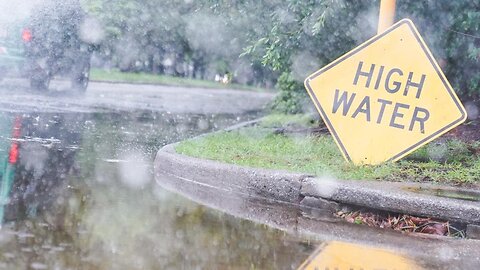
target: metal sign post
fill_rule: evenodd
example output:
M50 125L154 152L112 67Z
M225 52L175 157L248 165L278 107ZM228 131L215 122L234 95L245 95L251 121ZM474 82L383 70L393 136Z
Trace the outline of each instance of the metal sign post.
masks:
M377 35L382 33L388 28L393 25L394 21L396 4L396 0L381 0L380 7Z

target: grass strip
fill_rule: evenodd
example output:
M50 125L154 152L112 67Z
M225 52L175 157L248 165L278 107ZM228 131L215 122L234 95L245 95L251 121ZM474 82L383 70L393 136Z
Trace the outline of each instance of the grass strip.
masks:
M114 69L110 70L98 69L92 68L90 75L91 80L96 81L130 83L155 84L173 86L194 87L220 89L229 89L246 90L262 92L268 91L266 89L250 86L238 84L223 84L208 80L203 80L186 78L163 75L158 75L145 73L123 72Z
M454 140L435 141L423 147L399 162L391 162L374 166L368 165L356 166L344 160L333 140L329 134L279 134L269 124L280 125L293 125L288 119L279 120L274 117L267 117L267 121L258 126L227 132L220 132L180 143L176 148L177 152L190 156L246 166L271 169L278 169L343 179L367 179L374 180L431 182L450 184L480 184L480 159L475 153L479 147L478 143L470 144ZM300 117L292 120L295 124L308 125L312 123Z

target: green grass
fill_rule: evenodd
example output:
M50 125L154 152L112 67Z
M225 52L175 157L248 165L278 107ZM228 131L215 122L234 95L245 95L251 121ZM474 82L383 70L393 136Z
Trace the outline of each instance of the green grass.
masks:
M267 91L266 89L258 88L256 87L238 84L223 84L212 81L186 78L162 75L157 75L145 73L121 72L118 70L91 69L90 79L94 81L119 82L128 83L158 84L161 85L177 86L192 87L210 88L219 89L236 89L240 90L263 91Z
M300 135L291 136L279 134L274 134L271 128L267 128L263 126L252 127L234 131L215 133L196 139L183 142L178 145L176 149L179 153L191 156L247 166L272 169L279 169L310 174L320 176L329 176L344 179L362 179L396 181L410 181L433 182L456 184L480 184L480 159L469 150L473 147L480 147L476 144L471 145L458 141L436 141L418 150L400 162L391 162L376 166L356 166L346 162L329 134L317 135Z
M283 114L271 114L264 117L261 122L259 126L266 127L285 127L292 126L308 128L311 127L318 126L319 122L310 115L304 114L285 115Z

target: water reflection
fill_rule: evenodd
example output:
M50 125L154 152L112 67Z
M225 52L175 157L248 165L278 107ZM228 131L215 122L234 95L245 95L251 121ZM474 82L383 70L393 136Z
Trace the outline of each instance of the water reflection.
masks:
M78 170L75 170L75 158L81 139L81 131L74 128L83 122L82 116L66 115L53 115L48 117L36 115L5 115L0 116L3 120L4 126L2 135L4 144L2 149L5 171L2 177L2 186L1 193L4 204L2 208L6 211L3 221L35 217L40 212L53 209L57 212L58 205L63 205L68 187L68 177L78 176ZM9 125L12 130L10 139L7 132Z
M385 250L339 242L332 242L318 248L297 270L313 270L336 269L349 269L351 270L362 269L409 270L422 269L415 262L391 252Z
M162 189L152 181L152 161L158 148L167 143L231 125L249 117L155 114L139 112L127 116L120 114L1 114L0 122L1 156L4 167L2 185L12 185L8 193L3 189L5 216L0 234L0 269L294 269L317 247L303 238L293 237L281 231L208 208ZM15 151L11 149L17 149L18 159L13 163L12 156Z

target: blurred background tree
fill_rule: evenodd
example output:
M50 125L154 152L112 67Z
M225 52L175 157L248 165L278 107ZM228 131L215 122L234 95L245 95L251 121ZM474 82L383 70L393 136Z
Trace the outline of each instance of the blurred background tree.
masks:
M231 74L234 82L271 88L275 84L280 93L278 97L272 104L272 109L288 113L297 113L311 109L302 83L305 77L376 34L378 17L379 1L360 0L356 1L332 0L282 0L263 1L245 0L151 0L121 0L113 2L106 0L84 0L85 8L100 21L106 33L97 55L111 67L126 71L136 71L213 80L216 74ZM480 96L480 30L480 0L459 0L455 1L439 0L403 0L397 2L397 20L406 17L412 19L445 72L447 77L461 98L477 101Z
M154 0L150 1L132 0L121 0L113 2L106 0L84 0L85 9L99 20L105 31L105 37L96 56L101 58L100 63L108 63L106 69L111 67L130 72L144 72L202 79L213 79L216 74L232 74L234 82L265 87L271 86L276 77L270 69L260 64L255 57L239 57L250 40L256 39L265 32L264 28L268 25L269 18L262 15L263 10L270 10L269 6L275 5L275 1L271 1L267 4L253 1L198 0L194 1L184 0Z

